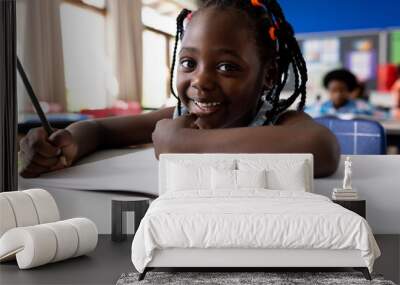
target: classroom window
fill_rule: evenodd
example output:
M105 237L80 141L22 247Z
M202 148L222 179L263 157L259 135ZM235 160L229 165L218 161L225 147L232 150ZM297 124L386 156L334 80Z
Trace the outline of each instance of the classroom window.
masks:
M69 111L78 111L85 108L102 108L106 107L108 103L106 83L109 72L110 66L109 60L106 53L106 19L105 0L64 0L60 7L63 47L67 106Z
M152 30L145 29L143 33L143 90L142 103L143 107L154 108L159 108L165 103L166 99L169 95L169 89L168 84L169 80L168 75L169 71L168 62L169 64L167 49L169 37Z
M142 19L144 27L143 36L143 88L142 105L146 108L158 108L162 106L174 104L177 101L171 100L171 93L169 84L170 78L170 68L172 61L172 56L176 30L176 18L179 12L184 8L195 9L195 1L162 0L142 0L143 5L142 10ZM175 79L173 84L175 87ZM174 79L177 77L174 74Z
M109 17L112 11L107 9L107 0L62 0L57 8L59 12L58 21L61 34L59 44L60 57L63 65L62 83L56 85L65 87L65 91L57 92L58 96L56 101L52 96L42 93L40 88L36 88L39 99L44 104L50 103L58 107L45 109L45 112L78 112L83 109L98 109L110 107L118 97L119 83L116 78L115 60L112 56L111 31ZM143 63L141 105L146 108L159 108L165 104L171 94L169 85L173 46L175 41L176 17L183 8L196 9L195 0L142 0L143 48ZM30 75L35 74L34 68L41 59L25 63ZM20 34L22 41L29 33L37 35L37 31L24 24L20 25L28 28ZM28 101L27 103L21 104L21 113L34 113ZM36 85L41 84L43 90L46 86L43 82L49 82L46 78L38 80L33 75L31 81ZM40 54L42 48L34 45L26 46L23 40L18 46L27 50L36 48ZM19 99L27 101L27 95L19 92ZM19 23L25 23L26 18L23 14L19 19ZM48 40L43 41L43 46L52 41L51 35ZM41 25L42 33L48 35L47 30ZM19 82L19 90L24 92L24 86ZM44 66L48 65L54 66L52 62L45 62ZM32 3L31 0L21 0L20 2ZM56 33L57 29L51 31ZM24 58L35 58L33 56Z

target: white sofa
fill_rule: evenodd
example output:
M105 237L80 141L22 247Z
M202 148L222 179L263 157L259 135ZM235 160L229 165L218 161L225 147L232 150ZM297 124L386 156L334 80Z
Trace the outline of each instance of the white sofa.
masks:
M45 190L41 189L31 189L23 191L5 192L0 193L0 214L1 218L0 229L0 262L12 260L16 259L20 269L27 269L62 260L83 255L94 250L97 244L98 232L95 224L90 220L86 218L76 218L60 221L60 214L56 203L52 196Z

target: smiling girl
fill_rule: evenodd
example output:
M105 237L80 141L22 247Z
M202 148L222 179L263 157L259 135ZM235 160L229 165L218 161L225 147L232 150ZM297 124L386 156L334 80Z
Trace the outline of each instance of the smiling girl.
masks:
M162 153L313 153L316 177L332 174L337 168L339 157L339 148L335 136L326 128L316 123L303 112L306 97L305 86L307 79L306 66L290 24L286 20L278 3L274 0L209 0L204 2L195 13L184 9L177 18L177 30L171 75L171 82L174 68L177 67L177 96L171 83L171 90L178 100L177 108L166 108L142 115L91 120L75 123L63 130L59 130L48 138L43 128L33 129L21 142L21 157L23 161L21 175L25 177L36 177L42 173L70 166L83 156L100 149L121 147L153 142L156 156ZM289 98L279 98L286 81L290 65L295 75L295 89ZM287 110L297 98L301 99L295 112ZM67 165L62 164L61 152L66 159Z

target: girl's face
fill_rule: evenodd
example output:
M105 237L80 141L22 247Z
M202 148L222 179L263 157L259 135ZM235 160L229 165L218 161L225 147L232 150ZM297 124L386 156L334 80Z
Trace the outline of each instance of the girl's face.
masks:
M189 112L198 116L196 123L199 128L213 128L236 127L247 125L256 111L264 83L265 74L258 56L254 35L250 32L247 20L243 19L243 15L233 10L218 10L214 8L208 8L197 13L191 20L186 28L178 58L177 90L182 103L188 108Z

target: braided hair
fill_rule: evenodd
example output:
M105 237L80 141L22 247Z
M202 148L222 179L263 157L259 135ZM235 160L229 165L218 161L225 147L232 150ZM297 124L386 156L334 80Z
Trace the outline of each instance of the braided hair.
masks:
M277 75L272 78L273 82L272 86L264 90L265 98L273 107L266 112L267 124L277 115L289 108L300 95L300 101L296 110L303 110L306 98L306 93L307 71L305 62L294 34L293 28L287 21L280 6L276 0L203 0L200 6L199 10L211 7L215 7L221 9L234 9L245 15L254 34L261 62L264 66L269 65L268 67ZM177 98L178 102L178 114L181 115L181 101L174 91L173 86L173 74L175 65L177 48L179 40L182 40L184 33L184 20L192 17L192 12L184 8L177 17L177 28L171 69L170 86L173 96ZM294 91L289 97L281 100L280 95L287 81L290 65L294 75Z

